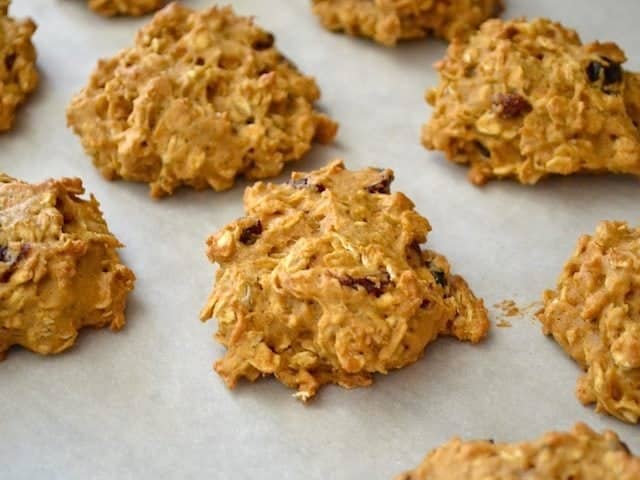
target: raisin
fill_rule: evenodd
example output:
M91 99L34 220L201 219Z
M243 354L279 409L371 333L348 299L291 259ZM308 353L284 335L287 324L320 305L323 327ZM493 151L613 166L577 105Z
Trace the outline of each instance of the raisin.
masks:
M591 61L588 65L586 69L586 72L588 77L591 82L595 82L599 80L601 71L602 70L602 66L599 62L593 61Z
M11 71L15 63L16 58L16 54L15 53L11 53L6 56L4 60L4 64L7 71Z
M381 279L377 282L367 278L355 278L347 275L339 278L340 285L355 289L358 287L362 287L370 294L376 297L380 297L387 289L391 282L388 273L384 272Z
M274 35L270 33L266 33L263 37L257 39L253 42L252 47L256 50L264 50L268 49L272 47L275 41Z
M490 158L491 154L490 150L482 143L478 140L474 140L474 145L478 150L482 156L489 158Z
M437 284L443 287L447 287L447 281L445 272L439 268L435 267L431 262L427 262L426 266L429 269Z
M623 70L620 64L605 57L603 59L605 63L597 61L591 61L586 68L586 72L588 77L591 82L597 82L603 75L603 86L619 83L623 80Z
M259 219L255 224L251 226L244 229L241 234L239 238L240 242L246 245L253 245L257 240L261 234L263 230L262 224Z
M394 178L392 174L383 171L381 175L380 181L374 184L367 187L366 188L367 191L372 194L390 194L390 186Z
M493 103L494 107L498 112L499 116L506 119L510 119L517 118L531 111L532 107L526 98L516 93L508 93L504 94L499 94L494 97Z
M424 299L421 303L420 308L424 309L428 308L431 304L430 300L426 299Z
M623 80L623 70L620 64L616 63L612 63L606 67L605 66L604 73L604 80L603 85L609 85L619 83Z
M7 246L0 246L0 262L8 262L10 258L8 248Z

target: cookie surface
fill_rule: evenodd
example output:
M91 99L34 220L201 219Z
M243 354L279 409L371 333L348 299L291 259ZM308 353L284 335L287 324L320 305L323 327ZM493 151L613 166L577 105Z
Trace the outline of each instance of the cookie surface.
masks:
M578 424L569 432L549 432L536 441L511 444L496 444L491 441L463 441L457 438L432 451L416 469L399 476L395 480L570 480L632 480L640 478L640 459L632 455L625 444L621 442L616 434L608 430L599 435L584 424Z
M80 329L86 326L97 327L109 326L113 330L119 330L125 323L124 311L126 294L133 288L134 274L120 262L116 249L122 246L109 231L95 199L84 200L78 197L84 192L80 179L49 180L39 184L27 184L0 173L0 359L12 345L18 345L41 354L56 354L72 346Z
M0 132L9 130L14 123L16 109L23 103L28 95L37 87L39 77L35 66L36 58L36 52L32 42L32 37L36 29L35 23L31 19L21 20L16 20L8 16L10 0L0 0Z
M547 291L544 295L544 308L537 314L546 334L552 334L555 340L587 371L579 381L576 389L578 398L585 404L595 403L597 411L605 412L627 422L636 423L640 420L640 228L630 228L625 222L601 222L593 236L586 235L581 238L573 255L565 265L555 291Z
M231 8L213 8L199 12L172 3L155 15L152 21L139 32L134 46L109 59L100 61L88 84L73 100L67 110L68 123L81 138L85 150L93 157L94 163L107 179L119 178L150 183L151 194L157 197L170 194L181 185L219 190L231 188L238 174L255 180L277 175L286 163L299 159L308 151L314 139L327 144L335 136L337 125L312 106L321 94L314 80L303 75L275 49L273 36L254 25L250 19L235 16Z
M126 15L133 16L137 16L144 15L159 9L166 3L165 0L89 0L88 4L90 9L101 15L108 16Z
M576 32L545 19L521 20L510 21L490 20L466 41L458 40L450 44L446 58L437 64L440 75L440 86L427 92L427 100L433 107L432 119L423 127L422 141L427 148L443 151L450 161L470 165L469 178L474 184L482 184L493 178L513 178L524 184L533 184L550 174L566 175L578 172L599 173L607 172L640 174L640 75L626 71L621 66L626 60L624 52L614 43L582 44Z
M214 289L201 315L202 319L217 317L219 329L215 339L228 348L225 356L214 366L230 388L242 377L253 381L261 376L274 375L284 384L297 390L297 397L304 400L314 396L321 384L334 383L347 388L370 385L373 373L383 373L413 363L422 356L425 346L439 335L451 335L461 340L477 342L486 335L489 324L483 302L475 297L463 279L451 273L445 257L420 247L430 229L428 221L415 212L413 203L401 193L389 193L394 172L369 168L355 172L347 171L339 160L310 174L295 173L287 184L267 184L259 182L246 190L244 200L246 216L228 225L208 239L208 258L219 264Z
M351 35L371 38L379 43L390 46L394 45L399 41L434 36L450 40L459 36L466 36L485 20L500 13L502 9L502 0L313 0L313 10L327 29L335 31L342 31Z

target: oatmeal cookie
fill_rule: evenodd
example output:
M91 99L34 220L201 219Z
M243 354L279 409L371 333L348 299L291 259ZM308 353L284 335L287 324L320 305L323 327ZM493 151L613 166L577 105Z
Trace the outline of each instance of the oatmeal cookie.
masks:
M640 458L634 456L614 432L608 431L598 434L585 425L579 423L569 432L549 432L536 441L510 444L496 444L491 440L465 441L455 438L429 453L420 465L414 470L398 476L395 480L538 480L634 480L640 478Z
M235 16L231 8L212 8L199 13L175 3L158 12L152 21L138 33L135 44L112 58L100 62L89 83L72 101L67 112L68 123L80 137L85 148L102 174L109 179L119 178L150 183L152 197L171 194L180 185L219 190L229 189L239 174L253 180L279 174L285 163L300 159L309 149L314 139L326 144L334 138L338 126L327 117L315 111L313 104L321 95L314 80L299 73L296 68L275 49L273 36L253 24L251 19Z
M449 47L446 58L436 65L440 73L440 86L427 92L426 99L433 107L432 119L423 127L422 140L427 148L443 151L451 162L470 165L469 178L474 184L482 184L493 178L513 178L524 184L532 184L551 174L567 175L578 172L600 173L607 172L640 174L640 75L626 71L621 66L627 60L622 50L613 43L582 44L576 32L545 19L526 20L519 19L510 21L490 20L483 24L478 32L466 40L456 40Z
M108 229L94 197L84 200L78 197L85 191L79 178L46 181L39 184L28 184L0 173L0 359L12 345L20 345L39 354L56 354L72 346L81 327L108 327L118 331L125 323L124 311L126 295L133 288L134 274L121 263L116 251L121 245Z
M165 0L89 0L88 4L90 9L101 15L108 16L124 15L137 16L145 15L146 14L159 9L165 4Z
M463 279L450 273L449 265L443 256L420 247L430 229L428 221L415 212L413 203L401 193L390 193L393 171L370 168L355 172L346 170L340 160L312 173L294 173L288 183L278 185L259 182L246 190L244 200L246 216L226 226L207 240L209 259L219 264L215 286L201 315L203 320L216 316L219 327L215 338L227 348L225 356L214 365L231 389L242 376L252 381L262 376L274 375L284 384L297 390L296 396L303 401L313 397L322 384L335 383L347 388L370 385L374 373L382 373L411 364L420 358L427 344L440 335L451 335L461 340L477 342L486 335L489 325L483 302L475 297Z
M9 0L0 0L0 132L9 130L13 126L16 108L24 102L26 98L38 85L38 74L35 66L36 58L36 52L32 42L32 37L36 29L35 23L30 19L18 21L8 16Z
M575 252L564 267L555 291L545 291L544 296L544 305L538 316L546 334L551 334L567 353L587 371L578 381L577 396L584 404L596 403L596 410L605 412L627 422L636 423L640 420L640 228L631 229L625 222L602 222L598 227L594 236L584 235L579 241Z
M313 10L327 29L334 31L343 31L350 35L368 37L383 45L392 46L401 40L421 38L428 36L434 36L450 40L459 36L467 36L488 18L498 15L502 10L502 0L313 0Z

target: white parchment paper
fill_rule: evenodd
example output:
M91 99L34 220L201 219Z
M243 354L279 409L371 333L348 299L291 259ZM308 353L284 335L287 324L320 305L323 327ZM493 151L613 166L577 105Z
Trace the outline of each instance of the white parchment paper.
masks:
M513 328L494 328L488 340L477 347L443 339L428 347L425 358L410 367L376 379L374 387L349 391L336 387L324 388L307 407L291 398L292 391L268 379L228 391L210 365L224 350L211 339L216 323L200 324L197 315L211 288L214 269L203 254L206 236L242 214L243 183L225 193L185 191L159 202L149 199L146 185L103 181L65 124L64 110L73 93L82 87L99 57L109 56L131 43L136 30L146 19L103 19L89 12L84 0L14 0L13 14L33 17L39 25L36 40L43 81L38 92L21 111L17 130L0 136L0 170L33 182L52 176L80 176L100 201L111 230L127 245L120 254L138 277L127 314L128 326L120 333L84 330L72 351L49 359L15 348L0 366L0 479L386 479L418 463L426 452L454 435L510 441L534 438L550 429L566 429L578 421L615 430L640 454L640 429L583 408L573 396L579 369L554 342L544 337L532 316L512 320ZM510 297L522 305L539 299L542 291L552 286L580 234L593 231L599 219L621 219L639 223L640 184L636 179L612 176L553 179L531 188L500 181L478 190L466 181L466 170L446 162L440 154L428 152L419 145L419 129L429 115L422 93L438 80L431 65L445 53L443 41L417 41L389 49L322 30L305 0L231 0L234 7L276 34L278 47L305 72L316 77L323 92L322 105L342 126L334 147L318 148L276 180L284 180L291 169L311 170L340 155L351 169L372 165L396 170L395 189L405 192L435 228L427 245L444 253L488 306ZM508 0L507 16L549 16L576 28L585 40L619 41L629 56L629 68L640 69L640 3L635 0ZM193 0L186 3L203 8L212 2Z

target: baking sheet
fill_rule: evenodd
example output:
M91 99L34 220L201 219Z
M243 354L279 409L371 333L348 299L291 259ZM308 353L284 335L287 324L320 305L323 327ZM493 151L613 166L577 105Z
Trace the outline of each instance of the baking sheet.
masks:
M0 367L0 479L256 478L263 479L386 479L418 463L427 451L455 435L511 441L533 438L550 429L565 429L582 420L597 429L614 428L635 452L640 452L640 430L582 407L572 393L580 370L553 342L544 337L531 315L512 319L512 328L493 328L489 339L476 347L444 339L429 346L424 359L412 366L375 379L373 387L350 391L326 386L307 407L292 398L290 389L267 379L229 391L210 366L224 351L211 338L216 322L201 324L197 315L209 292L214 269L203 254L206 236L242 214L243 183L226 193L183 191L159 202L149 199L146 185L103 181L65 124L65 107L74 92L83 86L97 59L130 44L137 28L147 20L131 19L106 20L89 13L83 0L13 0L15 16L31 15L40 26L35 38L43 80L39 91L20 112L18 129L0 137L0 170L32 182L51 176L80 176L100 201L111 230L126 244L120 255L138 276L127 314L128 325L122 332L84 331L72 351L48 359L14 348ZM480 190L466 182L466 169L446 163L440 154L427 152L419 145L419 129L430 113L422 98L425 88L437 82L431 64L445 53L443 41L410 42L392 50L324 31L311 14L307 0L231 0L239 13L256 15L258 23L277 34L277 46L305 72L316 76L323 92L322 105L342 126L335 146L320 148L276 179L284 180L292 168L309 171L340 155L352 169L373 165L396 170L395 189L405 192L435 228L427 245L445 254L488 306L510 297L521 305L537 300L544 289L553 285L579 234L592 231L600 219L622 219L639 224L640 185L636 179L610 176L552 179L532 188L497 181ZM630 68L640 69L639 1L633 0L600 1L510 0L506 16L550 16L578 29L585 41L600 39L618 41L628 53ZM186 1L194 7L207 7L211 1Z

